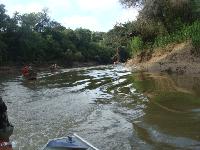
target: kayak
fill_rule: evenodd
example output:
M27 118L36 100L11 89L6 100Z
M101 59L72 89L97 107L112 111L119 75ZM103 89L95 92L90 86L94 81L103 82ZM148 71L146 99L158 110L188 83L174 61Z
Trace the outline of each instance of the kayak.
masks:
M86 150L90 148L91 149L95 150L99 150L99 149L95 147L85 140L76 134L75 133L71 136L69 136L61 138L53 139L49 140L47 144L46 144L42 150L74 150L72 149L81 150Z
M55 72L59 70L58 68L52 68L51 66L50 70L51 72Z
M36 80L37 78L37 73L33 70L31 66L27 67L29 66L27 66L22 69L22 73L23 77L27 80Z
M37 74L35 73L30 75L25 76L23 77L27 80L36 80L37 78Z

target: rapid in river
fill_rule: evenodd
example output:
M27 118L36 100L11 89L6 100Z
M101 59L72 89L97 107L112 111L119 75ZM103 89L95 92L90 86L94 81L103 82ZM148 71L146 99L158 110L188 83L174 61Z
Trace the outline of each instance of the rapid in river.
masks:
M182 75L153 74L140 72L136 73L130 71L122 65L90 67L85 68L63 69L53 73L49 71L43 71L39 72L37 81L25 81L21 76L13 75L8 76L0 75L0 93L8 107L8 113L10 122L15 126L14 132L11 138L14 150L36 150L41 148L47 143L48 139L67 136L72 133L76 133L97 147L102 150L159 150L163 149L167 150L188 149L196 150L200 148L200 77L193 75L188 76Z

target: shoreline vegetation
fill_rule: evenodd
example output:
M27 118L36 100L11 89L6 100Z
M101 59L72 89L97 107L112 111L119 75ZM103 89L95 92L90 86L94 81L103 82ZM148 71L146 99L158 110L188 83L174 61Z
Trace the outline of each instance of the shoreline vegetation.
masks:
M48 9L44 9L40 12L36 12L20 14L21 13L16 12L11 16L7 15L6 6L0 3L0 66L6 66L10 64L18 65L27 64L49 64L53 63L62 64L62 66L70 67L77 64L79 66L80 66L94 62L98 64L107 64L112 63L112 58L115 52L114 48L110 46L104 41L104 37L106 36L106 32L93 32L88 29L78 28L74 30L67 28L63 26L58 22L51 19L48 13Z
M112 29L107 32L94 32L87 29L80 28L73 30L65 27L48 16L48 9L44 9L40 12L36 13L29 13L21 14L17 12L11 17L7 15L5 5L0 4L0 66L7 66L11 64L18 66L17 64L41 64L43 65L56 63L61 66L66 67L78 67L92 65L110 64L114 62L126 62L127 66L134 68L136 64L139 70L148 71L165 71L169 73L175 72L180 74L187 73L200 73L199 69L200 47L200 0L119 0L121 4L127 8L137 8L139 12L136 20L123 23L117 23ZM4 67L0 70L6 70Z
M200 1L196 0L132 0L120 0L122 4L128 7L140 7L140 11L137 20L132 22L132 37L128 44L130 49L131 57L132 58L127 61L126 66L131 68L135 71L165 72L170 73L187 74L191 74L195 73L200 74Z
M155 49L155 52L148 54L144 56L139 55L136 57L127 61L126 66L132 70L133 71L157 72L166 72L170 74L172 73L183 74L200 74L200 58L198 54L193 53L195 48L193 46L190 40L186 42L184 42L176 44L170 44L165 47Z
M13 65L8 65L0 66L0 74L21 74L21 70L23 67L23 65L15 65L11 64ZM58 65L61 69L73 68L82 67L89 67L101 65L96 62L87 62L83 63L75 62L70 66L66 66ZM45 70L50 71L50 67L52 64L53 63L49 63L47 64L30 64L33 66L34 70L39 71L43 71Z

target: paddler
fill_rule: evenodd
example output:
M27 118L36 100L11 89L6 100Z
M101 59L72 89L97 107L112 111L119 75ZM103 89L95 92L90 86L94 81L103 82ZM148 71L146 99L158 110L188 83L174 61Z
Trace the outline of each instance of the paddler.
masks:
M12 126L8 120L7 111L7 107L5 103L0 96L0 150L12 150L12 145L9 140L9 137L12 135L14 127Z
M28 77L29 75L29 66L27 65L23 67L22 70L22 74L24 77Z

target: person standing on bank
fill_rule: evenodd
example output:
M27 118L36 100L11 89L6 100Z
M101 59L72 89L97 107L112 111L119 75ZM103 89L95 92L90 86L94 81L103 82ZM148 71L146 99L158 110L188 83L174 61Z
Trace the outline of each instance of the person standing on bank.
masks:
M5 103L0 96L0 150L12 150L12 145L9 141L9 137L12 135L14 127L13 126L8 120L7 109L7 107Z

